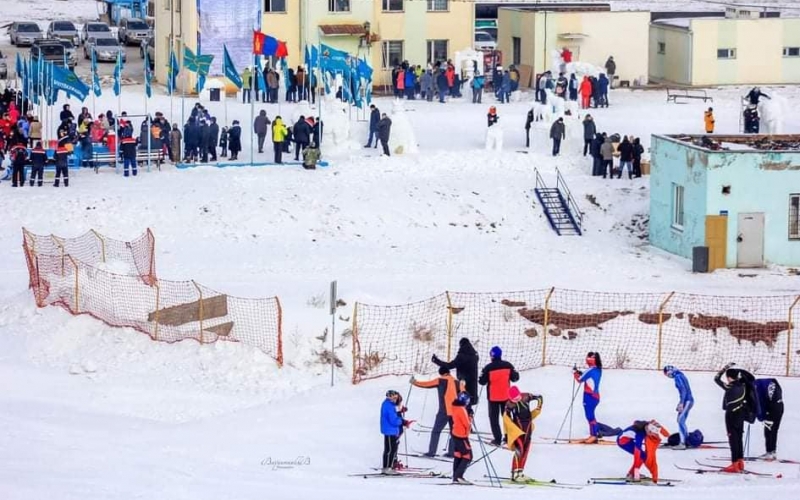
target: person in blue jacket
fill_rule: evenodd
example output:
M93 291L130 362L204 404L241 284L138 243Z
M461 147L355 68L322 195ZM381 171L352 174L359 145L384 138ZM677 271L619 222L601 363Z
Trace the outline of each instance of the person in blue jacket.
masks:
M573 366L573 377L580 383L584 383L583 403L585 415L587 421L589 425L590 436L583 441L588 444L596 443L599 437L607 435L618 435L622 429L612 429L611 427L598 423L595 414L596 409L600 401L600 383L602 375L602 363L599 352L588 352L586 359L586 363L589 369L583 372Z
M407 427L411 425L412 421L405 420L400 416L404 413L405 407L398 411L397 406L401 398L400 394L396 391L390 389L386 394L386 398L383 402L381 407L380 422L380 428L384 438L384 445L382 461L382 474L387 475L398 475L399 473L394 468L397 456L399 438L403 427Z
M776 379L772 378L765 379L756 379L755 383L758 402L757 413L758 420L763 422L764 430L766 453L757 458L767 461L773 461L777 459L776 454L778 433L784 410L784 405L782 395L782 388Z
M663 369L664 375L674 380L675 386L679 393L679 402L676 408L677 415L677 419L681 441L678 445L672 447L674 449L686 449L687 445L688 432L686 422L689 413L694 404L691 388L688 379L682 372L672 365L666 365Z

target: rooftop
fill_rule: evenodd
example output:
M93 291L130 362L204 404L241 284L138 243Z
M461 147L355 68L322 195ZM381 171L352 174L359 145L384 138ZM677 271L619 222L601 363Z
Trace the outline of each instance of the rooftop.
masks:
M745 152L749 151L800 152L800 135L792 135L669 135L661 136L678 141L688 143L698 148L710 151Z

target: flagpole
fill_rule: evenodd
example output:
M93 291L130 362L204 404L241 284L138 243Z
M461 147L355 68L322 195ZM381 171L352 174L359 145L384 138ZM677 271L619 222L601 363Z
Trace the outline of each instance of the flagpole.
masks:
M121 82L122 78L121 53L118 52L115 72L117 72L117 80L119 83L119 91L117 95L117 110L115 123L116 131L115 171L118 175L120 173L119 162L119 158L121 150L121 138L119 132L119 125L121 113L121 94L122 86Z
M252 134L249 134L250 140L250 149L251 153L250 158L250 165L253 166L254 164L254 143L253 139ZM250 127L254 122L254 99L251 94L250 103ZM258 81L255 74L253 74L251 78L251 90L255 85L252 84ZM253 65L254 71L257 71L256 61L256 57L257 56L253 55ZM251 92L252 95L252 89ZM257 99L257 93L256 96Z

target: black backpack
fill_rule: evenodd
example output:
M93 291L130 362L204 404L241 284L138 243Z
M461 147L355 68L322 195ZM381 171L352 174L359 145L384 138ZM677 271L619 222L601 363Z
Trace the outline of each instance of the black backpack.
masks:
M744 414L744 419L751 424L755 422L758 414L759 403L757 390L754 376L749 372L745 370L740 370L740 376L745 388L745 402L743 410Z

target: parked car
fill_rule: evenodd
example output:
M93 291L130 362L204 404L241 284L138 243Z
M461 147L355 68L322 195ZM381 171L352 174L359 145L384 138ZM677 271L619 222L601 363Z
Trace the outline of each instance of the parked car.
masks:
M116 39L112 38L89 38L84 45L84 53L85 59L90 59L93 49L96 53L97 61L116 62L119 53L123 62L126 62L126 53L124 47L120 45Z
M65 51L68 64L70 70L73 70L78 63L77 49L73 42L68 40L59 39L58 41L64 46Z
M41 59L52 62L56 65L64 67L68 67L70 63L67 54L67 50L64 45L65 41L52 39L37 40L31 47L31 59L34 61Z
M80 35L82 43L85 43L88 39L93 38L97 39L102 38L109 38L114 39L115 37L108 24L101 22L89 22L84 24Z
M118 29L118 38L119 42L128 45L136 44L140 45L148 39L152 37L152 31L149 25L142 19L123 18L120 22Z
M78 30L72 22L68 21L52 21L48 26L46 33L47 38L55 38L69 41L74 44L80 44L80 36Z
M150 69L153 70L155 69L155 51L154 38L152 37L140 45L140 55L143 60L145 56L145 51L147 51L147 55L149 59Z
M8 78L8 71L7 60L3 53L0 50L0 80L4 80Z
M474 38L474 49L480 51L487 51L496 50L497 46L497 42L488 32L482 31L476 31Z
M37 40L44 39L45 35L36 23L30 22L13 22L9 28L8 31L12 45L32 45Z

